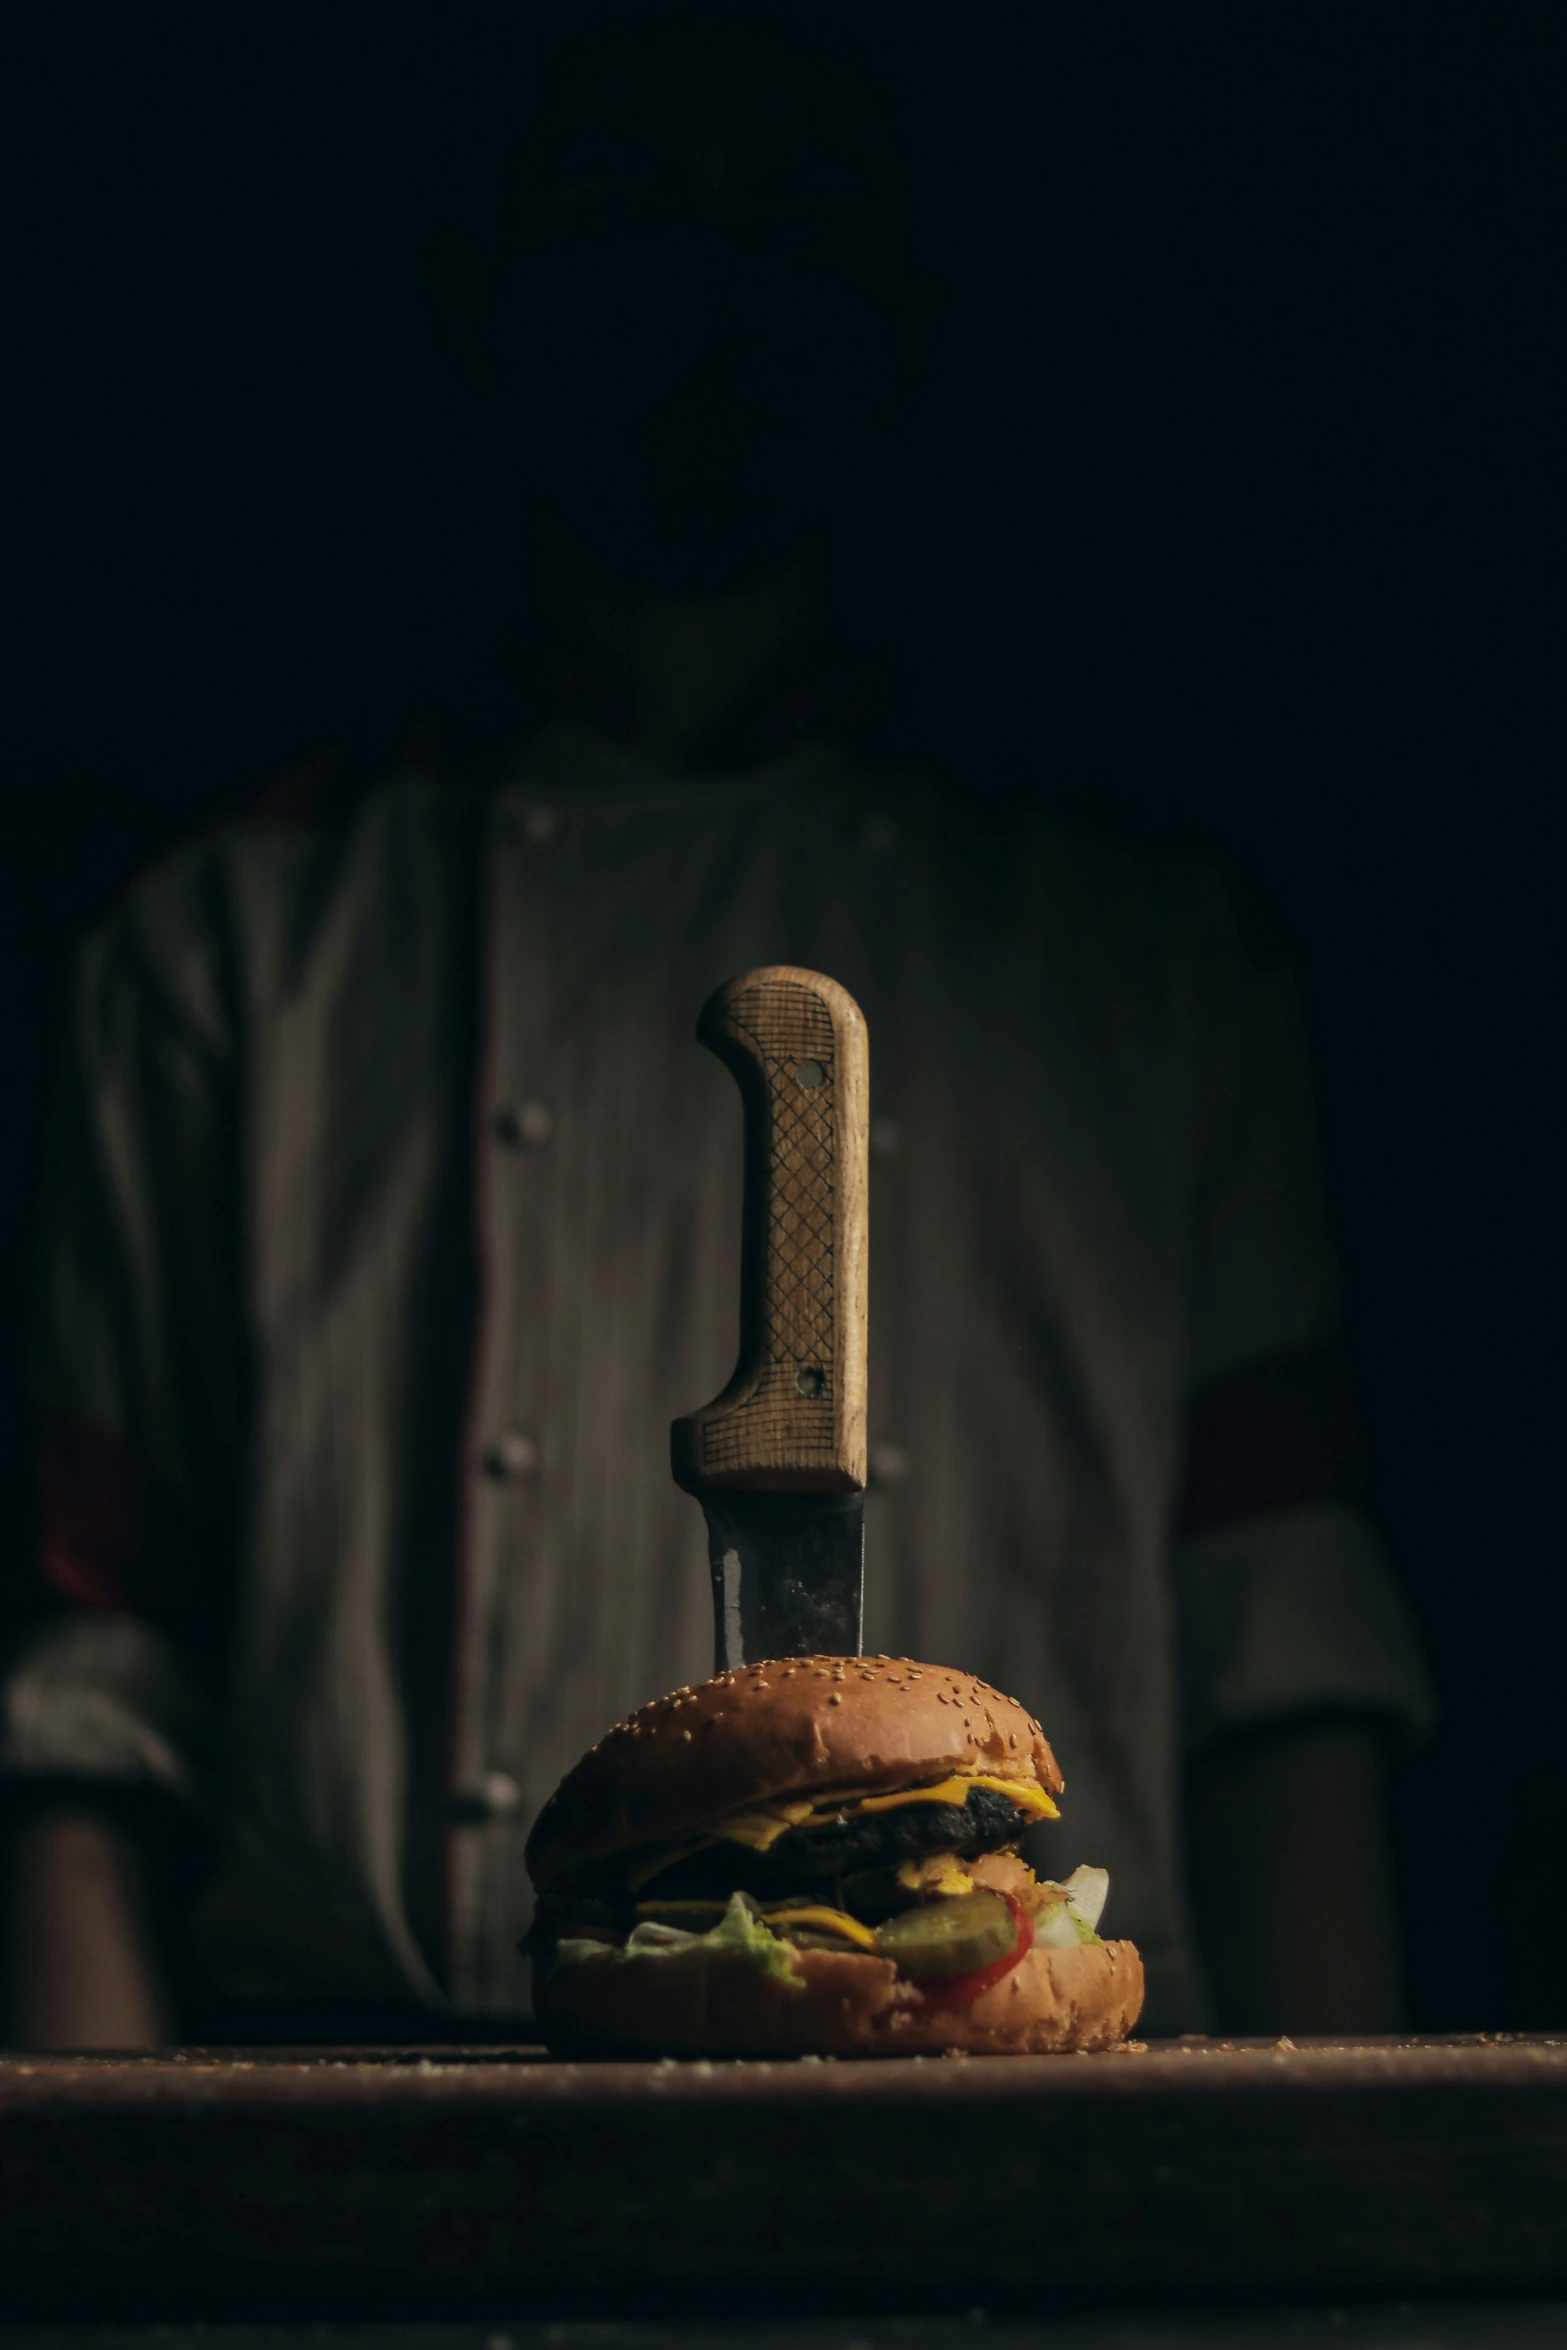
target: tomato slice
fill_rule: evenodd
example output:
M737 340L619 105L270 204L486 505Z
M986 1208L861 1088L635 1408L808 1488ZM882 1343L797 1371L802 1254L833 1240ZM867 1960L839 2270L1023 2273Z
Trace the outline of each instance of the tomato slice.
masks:
M927 2007L954 2008L965 2006L1002 1980L1018 1966L1034 1944L1033 1920L1012 1894L1003 1892L1001 1896L1012 1915L1017 1931L1016 1942L1011 1950L983 1967L961 1975L930 1979L918 1986L920 1999Z

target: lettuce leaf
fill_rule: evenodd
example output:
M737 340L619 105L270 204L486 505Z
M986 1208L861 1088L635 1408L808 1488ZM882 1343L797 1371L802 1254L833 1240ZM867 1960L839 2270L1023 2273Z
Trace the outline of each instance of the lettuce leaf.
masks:
M617 1949L603 1944L562 1941L558 1955L575 1960L585 1959L590 1951L598 1954L602 1962L623 1963L630 1958L671 1957L698 1951L713 1953L734 1952L744 1956L793 1989L804 1990L793 1946L775 1934L764 1923L752 1898L738 1891L732 1895L722 1920L703 1934L647 1920L635 1927L624 1945Z

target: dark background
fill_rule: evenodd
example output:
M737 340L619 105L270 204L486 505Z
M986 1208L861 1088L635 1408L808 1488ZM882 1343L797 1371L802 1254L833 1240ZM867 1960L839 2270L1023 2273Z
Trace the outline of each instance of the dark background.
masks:
M942 330L919 406L839 537L844 624L906 657L930 758L977 791L1042 794L1163 837L1201 839L1261 881L1301 958L1316 1024L1330 1184L1350 1281L1379 1512L1426 1629L1446 1705L1444 1732L1402 1772L1398 1798L1418 2021L1429 2028L1567 2023L1567 1791L1558 1728L1567 1634L1558 1510L1557 1052L1550 1003L1562 749L1562 165L1567 16L1559 7L1307 5L852 11L896 86L915 157L926 249L946 288ZM30 1147L65 942L136 864L321 740L395 729L412 683L449 693L525 591L526 564L478 423L438 350L428 289L448 236L486 222L540 46L584 9L34 10L8 37L8 538L5 1081L6 1330L14 1332L24 1280ZM6 1420L8 1523L26 1522L13 1416Z

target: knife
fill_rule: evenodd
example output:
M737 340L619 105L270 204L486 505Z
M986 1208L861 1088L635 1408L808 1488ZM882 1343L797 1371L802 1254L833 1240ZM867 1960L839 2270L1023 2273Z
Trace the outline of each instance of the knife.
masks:
M780 1655L861 1653L867 1385L868 1048L864 1018L848 991L820 973L781 964L755 969L724 983L703 1007L696 1034L736 1075L745 1111L740 1354L735 1373L718 1398L671 1426L671 1458L676 1481L700 1500L706 1517L715 1612L716 1671Z

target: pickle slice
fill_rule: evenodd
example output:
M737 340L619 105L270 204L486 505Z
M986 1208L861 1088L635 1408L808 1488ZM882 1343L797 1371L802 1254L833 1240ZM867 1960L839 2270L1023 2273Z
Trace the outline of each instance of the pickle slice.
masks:
M965 1974L985 1967L1012 1951L1018 1932L1007 1903L996 1893L981 1891L962 1896L937 1899L902 1911L876 1929L877 1954L893 1959L901 1972L912 1979Z

